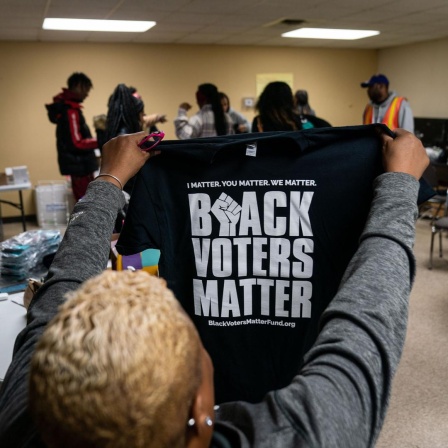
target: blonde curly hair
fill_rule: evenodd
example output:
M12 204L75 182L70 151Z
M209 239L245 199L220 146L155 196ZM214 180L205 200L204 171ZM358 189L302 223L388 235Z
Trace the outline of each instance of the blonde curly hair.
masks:
M170 447L185 446L186 423L194 395L201 381L200 358L200 340L194 326L164 281L141 271L133 272L106 271L82 285L78 290L70 294L68 299L48 326L37 345L31 364L30 379L30 406L43 439L51 447Z

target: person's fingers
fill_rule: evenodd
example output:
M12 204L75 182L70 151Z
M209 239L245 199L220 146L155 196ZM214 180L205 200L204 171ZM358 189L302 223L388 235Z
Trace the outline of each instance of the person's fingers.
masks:
M397 139L401 141L402 138L406 138L406 136L414 137L413 136L413 134L403 129L398 128L394 130L395 137L393 137L389 135L384 132L379 128L377 128L381 139L382 141L383 150L385 150Z
M383 147L394 140L394 138L387 134L383 133L381 133L380 136L382 141Z
M394 130L394 133L398 136L402 136L407 134L412 135L413 135L412 133L406 130L401 128L398 128Z
M382 127L378 126L377 125L374 129L381 142L382 151L384 156L384 151L385 151L388 144L392 141L393 141L393 137L387 134Z
M111 174L119 178L123 185L133 176L137 173L144 164L151 156L147 151L143 151L138 147L138 143L143 139L146 133L143 131L133 134L121 135L112 139L103 146L103 155L101 169L101 173L106 173Z
M132 134L126 134L133 137L134 137L140 141L142 137L146 135L147 133L144 131L139 131L139 132Z
M419 179L429 163L429 159L423 146L421 141L413 134L403 129L395 129L396 138L387 138L387 136L382 136L383 144L382 152L383 156L383 165L386 172L401 172L409 174Z

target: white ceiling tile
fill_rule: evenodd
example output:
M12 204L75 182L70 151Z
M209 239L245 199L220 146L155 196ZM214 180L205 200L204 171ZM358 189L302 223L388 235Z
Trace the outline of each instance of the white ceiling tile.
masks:
M164 0L156 3L148 0L97 0L0 0L0 39L6 40L31 41L45 40L54 41L127 42L152 42L175 43L179 42L241 45L272 45L306 47L353 48L382 48L444 37L448 35L448 0L371 0L367 2L362 0L231 0L222 3L212 0ZM156 27L144 34L114 33L51 32L40 29L46 10L48 17L105 18L114 19L153 20L157 21ZM306 26L344 28L378 29L381 33L378 37L349 42L339 41L304 40L282 39L279 34L297 27L293 26L265 26L284 18L306 20Z

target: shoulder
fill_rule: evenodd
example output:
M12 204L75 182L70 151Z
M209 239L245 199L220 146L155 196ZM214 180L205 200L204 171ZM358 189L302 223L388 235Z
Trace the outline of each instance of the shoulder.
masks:
M201 107L201 108L198 112L198 114L204 114L213 113L212 106L210 104L206 104Z
M331 124L327 121L321 118L317 117L313 115L304 115L308 121L310 121L316 128L331 127Z
M202 128L204 122L207 122L207 114L204 114L202 110L199 110L198 112L190 117L188 121L189 125L197 129Z
M202 117L207 114L204 111L200 110L195 114L190 117L190 122L200 122L202 121Z
M82 115L82 112L80 103L78 103L70 101L64 101L65 108L66 112L71 114L75 113L79 115Z
M233 119L238 116L238 114L234 109L230 108L229 109L226 114L227 114Z
M408 99L405 97L396 95L391 99L389 104L391 104L395 101L397 102L400 112L410 109L410 105Z
M405 105L409 105L409 102L407 98L403 96L400 96L396 98L400 99L402 104Z

